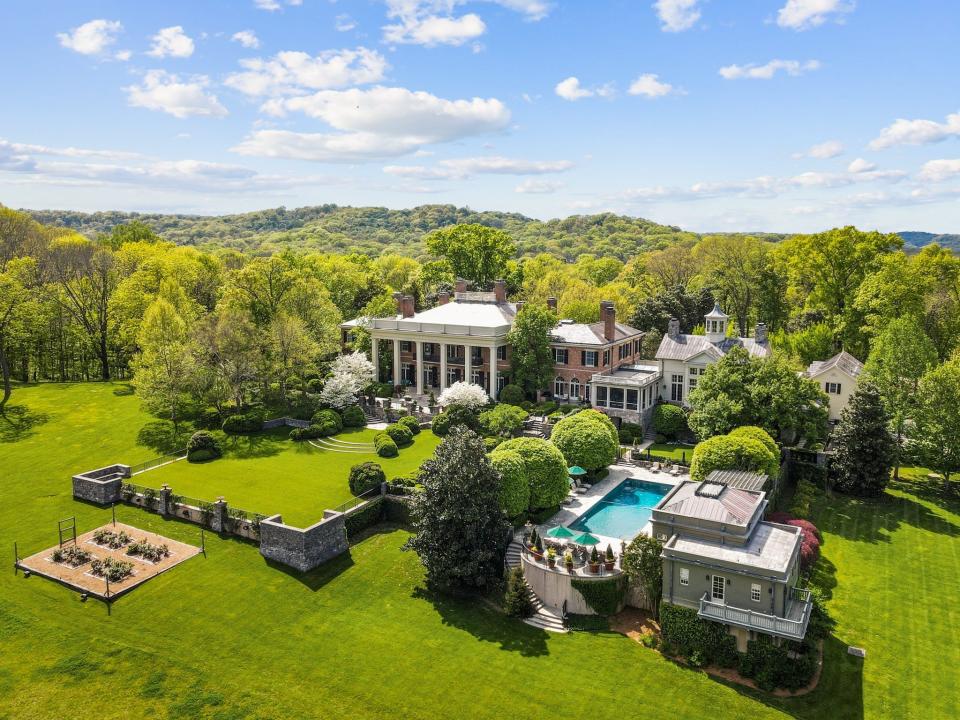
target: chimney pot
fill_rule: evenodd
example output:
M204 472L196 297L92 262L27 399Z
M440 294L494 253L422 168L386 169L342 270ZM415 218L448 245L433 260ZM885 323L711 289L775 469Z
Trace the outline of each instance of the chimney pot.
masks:
M444 305L448 303L450 298L450 293L445 291L438 293L438 305Z
M412 317L415 313L415 302L413 296L407 295L402 297L402 317L407 318Z
M459 293L463 293L467 291L467 281L462 278L457 278L455 286L455 292Z
M557 298L552 296L547 298L547 305L550 310L557 311Z
M497 279L494 284L494 290L496 302L501 303L506 302L506 282L502 279Z
M614 341L616 337L616 317L615 308L612 302L604 300L601 304L601 317L604 323L604 336L607 341Z
M678 318L670 318L668 326L668 337L675 339L679 338L680 332L680 326Z
M755 328L755 339L754 337L756 343L766 343L768 339L767 332L767 327L765 323L759 321Z

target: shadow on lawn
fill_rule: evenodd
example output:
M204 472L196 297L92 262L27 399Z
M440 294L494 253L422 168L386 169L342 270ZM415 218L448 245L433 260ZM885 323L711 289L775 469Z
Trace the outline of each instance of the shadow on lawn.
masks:
M527 625L519 620L507 617L492 609L482 606L482 599L473 597L457 598L445 596L431 591L423 587L416 587L411 597L431 603L440 616L443 623L466 631L478 640L498 644L501 650L518 653L526 657L548 655L546 631Z
M6 406L0 414L0 443L11 443L20 441L35 434L35 428L47 422L49 418L48 414L34 412L25 406Z
M269 457L279 454L289 441L289 430L285 429L281 432L269 431L248 435L238 435L228 436L223 442L224 451L231 457L238 459L249 459Z
M185 447L192 432L188 426L181 424L175 429L173 423L168 420L155 420L145 424L139 431L137 437L137 444L150 449L160 454L166 454Z
M269 559L264 558L265 563L272 569L282 572L306 586L312 591L317 591L355 564L349 551L348 551L328 561L319 567L306 573L302 573L290 567Z

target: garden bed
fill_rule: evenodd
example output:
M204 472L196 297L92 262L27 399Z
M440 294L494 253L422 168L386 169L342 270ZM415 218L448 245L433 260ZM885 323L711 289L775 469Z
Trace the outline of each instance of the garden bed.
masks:
M168 539L154 533L119 523L101 527L78 536L76 545L53 546L21 560L18 567L31 573L52 579L73 589L105 599L114 599L146 581L199 553L201 548ZM128 542L113 548L108 544L100 544L95 541L95 535L100 538L109 537L104 533L111 533L116 536L123 532L129 538ZM133 566L130 572L114 572L116 579L110 581L108 594L104 567L124 568L127 563ZM129 552L132 547L144 550L148 547L155 551L150 559ZM83 553L80 557L74 557L78 551L74 547ZM73 564L81 559L86 561Z

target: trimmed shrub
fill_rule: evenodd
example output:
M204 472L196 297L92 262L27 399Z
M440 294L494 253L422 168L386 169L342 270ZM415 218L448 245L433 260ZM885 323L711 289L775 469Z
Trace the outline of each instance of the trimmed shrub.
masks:
M523 460L525 474L530 490L530 510L534 511L558 506L570 490L566 462L560 451L550 442L541 438L521 437L509 440L499 445L491 455L491 460L501 453L514 450Z
M522 568L516 567L509 571L504 597L503 608L505 613L509 616L522 618L529 617L533 611L529 590L524 577Z
M501 390L498 395L499 402L514 405L520 405L525 399L525 395L523 390L520 386L512 384L506 384Z
M372 462L365 462L351 466L348 482L351 492L355 495L360 495L372 489L380 486L380 484L386 481L386 476L382 468L378 463Z
M681 407L665 403L661 403L654 408L652 423L655 431L671 439L675 439L679 433L687 428L687 423L686 414Z
M356 540L358 535L364 530L380 522L383 518L384 511L383 500L380 496L371 501L363 508L347 515L344 521L345 529L348 541L352 542Z
M394 386L388 383L372 383L369 388L377 398L389 398L393 396Z
M528 412L516 406L505 404L500 404L479 414L479 424L485 435L493 436L497 435L507 437L517 435L522 429L524 421L528 418Z
M769 433L762 428L755 426L741 426L728 433L728 437L736 438L745 437L760 441L769 451L773 455L779 459L780 455L780 449L775 440L771 437Z
M262 430L264 420L264 416L262 410L252 410L245 413L230 415L223 421L222 430L228 434L250 434Z
M714 470L742 470L766 474L772 478L776 478L779 471L779 452L773 454L765 443L747 435L736 437L729 435L718 435L698 443L693 452L691 463L691 480L700 481L704 479Z
M209 432L201 430L193 434L187 444L187 458L189 462L201 462L219 458L222 454L219 444L213 436Z
M611 420L598 410L588 409L560 420L553 428L550 439L563 455L568 465L578 465L589 470L595 470L608 466L616 460L619 449L619 440L617 431Z
M484 437L484 443L487 454L491 452L503 442L506 440L502 437L496 436L491 437Z
M524 460L518 452L507 450L491 455L491 464L500 475L500 488L499 497L501 509L508 518L517 517L526 511L530 503L530 486L526 477Z
M797 483L789 513L798 518L808 518L811 512L811 504L817 495L817 488L809 480L801 479Z
M385 432L379 432L374 438L374 445L378 456L386 458L397 457L400 453L397 445L391 437Z
M406 416L398 419L396 424L407 428L414 436L421 432L420 422L415 416Z
M680 654L688 658L699 652L702 664L714 663L728 667L736 666L738 657L735 638L727 633L725 627L721 624L700 619L695 610L674 605L666 602L661 602L659 617L663 641L677 648Z
M319 427L323 429L325 435L334 435L342 431L343 427L343 422L339 413L331 409L323 409L315 413L312 417L311 424Z
M351 405L343 410L342 415L343 426L353 428L364 427L366 424L366 417L359 405Z
M398 423L387 426L384 431L394 442L398 447L404 447L410 445L413 441L413 434L410 429L401 424Z
M634 423L622 422L618 432L621 444L632 444L635 440L642 439L644 435L644 430L642 425Z
M443 412L434 417L431 425L431 429L434 434L439 437L445 437L449 432L451 425L450 416Z

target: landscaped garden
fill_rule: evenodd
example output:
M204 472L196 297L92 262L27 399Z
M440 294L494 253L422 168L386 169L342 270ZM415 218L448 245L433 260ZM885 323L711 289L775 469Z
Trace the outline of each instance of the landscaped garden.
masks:
M97 717L266 718L326 716L440 718L458 715L481 718L505 717L682 718L953 718L957 706L960 616L949 595L960 573L960 506L943 500L942 483L928 483L925 470L911 470L879 500L816 497L812 517L824 536L818 579L830 590L829 609L838 626L825 645L825 667L817 690L806 696L789 700L731 685L675 663L621 635L612 632L551 635L521 623L478 601L438 599L423 591L423 570L415 554L398 550L410 534L386 528L353 546L350 553L305 576L284 572L264 562L254 544L207 534L206 553L161 575L107 609L99 602L80 603L75 593L52 582L5 573L0 578L0 640L0 717L70 717L81 707L96 708ZM81 532L106 524L111 511L71 500L70 474L120 461L136 464L157 454L137 438L152 419L120 385L83 384L17 388L14 407L0 423L0 456L5 477L0 487L0 546L19 543L22 556L56 544L56 521L75 514ZM152 485L167 469L214 470L221 463L288 461L286 474L305 467L326 469L335 453L302 450L302 444L264 457L230 457L190 467L185 460L138 477ZM181 542L198 543L197 527L123 505L117 507L118 520ZM349 466L364 458L345 455L340 481L346 489ZM414 452L434 434L422 433L397 458ZM847 655L847 644L865 647L865 661Z

